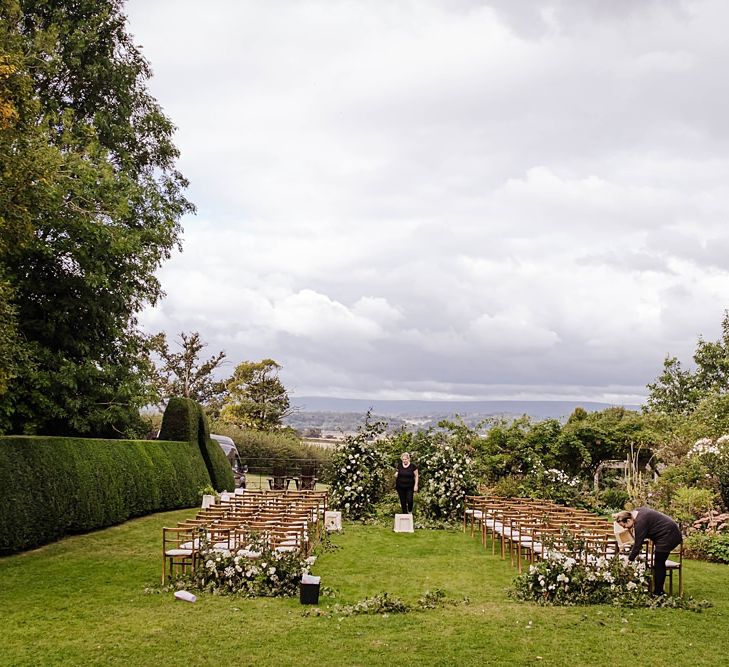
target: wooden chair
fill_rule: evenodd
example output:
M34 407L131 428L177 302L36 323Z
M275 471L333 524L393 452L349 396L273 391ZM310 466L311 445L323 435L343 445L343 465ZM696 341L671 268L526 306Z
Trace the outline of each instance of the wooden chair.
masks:
M683 578L682 574L683 554L683 542L670 554L666 564L666 579L668 583L668 590L670 595L673 595L674 585L674 573L677 573L678 583L678 593L679 597L683 597ZM652 571L654 559L654 545L650 540L646 540L643 550L646 560L651 570L651 580L652 578Z
M169 577L194 571L201 542L201 532L198 526L190 527L163 527L163 555L162 584L164 585Z
M272 477L268 479L269 489L275 491L283 491L287 490L291 479L285 466L278 465L274 465L272 472Z
M481 524L484 518L484 512L482 508L487 499L483 496L466 495L464 503L463 530L465 532L467 524L470 528L470 533L472 536L477 525L481 530Z
M677 549L673 551L666 562L667 576L669 584L669 593L673 596L673 576L674 572L678 572L678 593L679 597L683 597L683 579L682 574L683 552L683 543L681 543Z

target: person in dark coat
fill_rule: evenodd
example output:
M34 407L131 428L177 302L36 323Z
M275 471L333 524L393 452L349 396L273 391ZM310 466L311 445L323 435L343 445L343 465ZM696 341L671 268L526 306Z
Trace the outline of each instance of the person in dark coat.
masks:
M616 522L629 530L633 536L634 542L628 557L629 561L634 561L640 553L642 546L646 539L650 539L654 545L653 580L653 595L663 595L666 575L666 562L670 554L682 541L681 531L677 523L670 517L647 506L643 506L631 512L626 511L618 513L616 517Z
M400 501L403 514L412 513L413 509L414 493L418 491L418 482L419 478L417 465L411 462L410 455L407 451L401 455L397 468L395 485Z

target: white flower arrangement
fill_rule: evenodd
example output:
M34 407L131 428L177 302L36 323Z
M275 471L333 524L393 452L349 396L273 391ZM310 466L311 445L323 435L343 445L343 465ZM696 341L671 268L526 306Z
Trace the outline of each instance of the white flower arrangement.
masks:
M618 604L628 606L644 606L650 603L649 580L644 563L630 562L618 556L609 558L601 557L590 557L580 561L555 552L532 566L515 580L512 593L517 599L534 601L542 604L565 605L598 604Z
M279 553L274 551L256 535L249 535L248 550L261 554L258 560L254 561L246 556L247 550L216 552L205 539L201 545L201 556L204 567L196 569L187 585L191 588L216 594L240 594L248 596L292 596L298 592L298 585L303 575L309 573L310 563L298 552Z

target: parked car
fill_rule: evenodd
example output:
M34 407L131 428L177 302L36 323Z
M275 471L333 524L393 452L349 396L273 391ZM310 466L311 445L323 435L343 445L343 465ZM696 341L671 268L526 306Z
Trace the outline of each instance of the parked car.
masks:
M230 463L232 468L236 485L236 488L246 488L246 478L247 466L243 465L237 448L233 440L229 437L211 433L209 437L217 441Z

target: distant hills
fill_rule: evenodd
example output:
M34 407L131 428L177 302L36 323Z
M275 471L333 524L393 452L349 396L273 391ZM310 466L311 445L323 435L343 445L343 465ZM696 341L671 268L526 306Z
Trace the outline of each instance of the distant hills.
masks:
M530 401L504 400L482 401L439 401L356 399L325 397L291 397L291 403L301 412L365 413L369 408L377 415L397 417L410 416L414 417L468 415L476 414L490 416L504 415L517 416L525 414L538 419L568 417L576 407L581 407L590 412L604 410L612 405L607 403L584 401ZM640 410L640 405L624 405L625 409Z
M355 399L303 396L290 398L295 411L283 421L302 433L339 433L354 432L363 422L364 415L371 409L374 418L387 421L392 430L401 429L414 430L436 426L439 421L459 417L471 427L490 417L517 417L526 414L536 420L551 418L565 421L577 406L589 412L603 410L612 406L607 403L584 401L519 401L515 400L473 401L438 401ZM640 405L624 405L625 409L640 410Z

